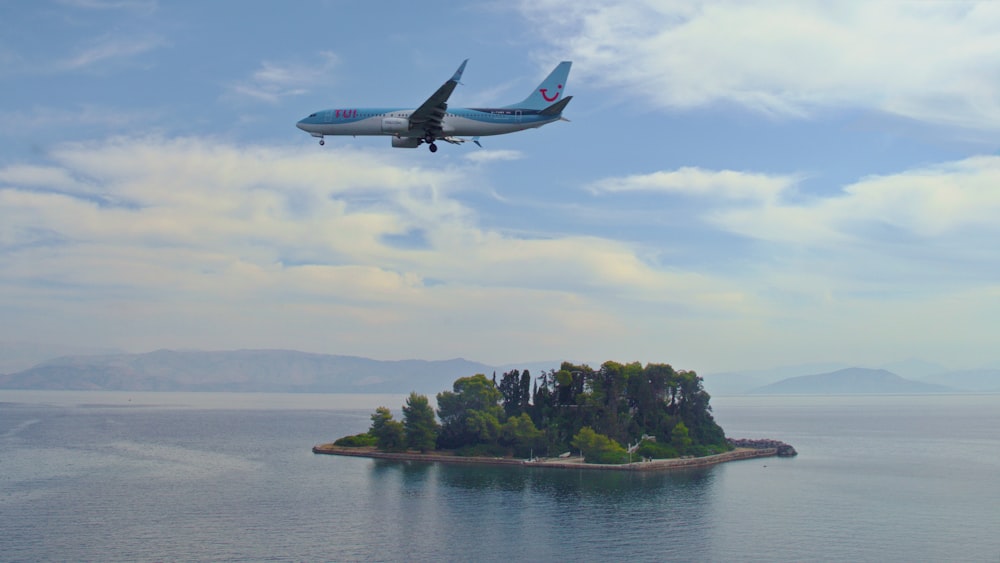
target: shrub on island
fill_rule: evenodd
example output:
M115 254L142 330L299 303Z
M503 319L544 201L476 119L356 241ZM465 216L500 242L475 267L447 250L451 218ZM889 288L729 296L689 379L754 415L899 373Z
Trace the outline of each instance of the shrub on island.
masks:
M671 445L648 440L643 440L634 453L640 458L659 459L669 459L679 457L681 454Z
M629 455L625 448L615 441L604 435L596 433L593 429L588 426L581 429L572 440L571 445L579 449L582 453L586 463L603 464L623 464L629 462Z
M366 431L365 433L349 436L342 437L334 442L334 446L347 447L371 447L375 446L377 442L377 438Z

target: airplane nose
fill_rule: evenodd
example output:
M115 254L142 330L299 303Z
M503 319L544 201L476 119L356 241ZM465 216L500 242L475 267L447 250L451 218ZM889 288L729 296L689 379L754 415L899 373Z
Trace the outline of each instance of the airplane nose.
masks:
M300 121L296 123L296 127L304 131L307 131L307 129L304 122L306 120L300 120Z

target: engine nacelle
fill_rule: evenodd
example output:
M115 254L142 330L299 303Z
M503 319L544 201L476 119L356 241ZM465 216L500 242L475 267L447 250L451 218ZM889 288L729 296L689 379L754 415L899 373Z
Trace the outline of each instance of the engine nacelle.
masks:
M389 117L382 118L382 133L388 134L397 133L405 133L409 131L409 118Z
M417 148L421 143L421 139L414 137L393 137L391 141L392 141L392 147L399 148Z

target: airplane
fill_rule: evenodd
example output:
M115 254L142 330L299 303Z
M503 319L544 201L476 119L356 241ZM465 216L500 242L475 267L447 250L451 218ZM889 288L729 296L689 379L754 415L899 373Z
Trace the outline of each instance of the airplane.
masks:
M328 135L375 136L391 136L392 148L414 148L426 143L432 153L437 151L436 141L441 140L454 144L459 144L471 140L480 147L479 137L505 134L538 127L557 121L569 121L561 116L563 111L572 98L563 94L571 65L570 61L561 62L522 102L497 108L457 108L449 110L447 101L460 80L467 63L467 58L449 80L416 109L342 107L315 112L297 122L297 127L319 138L319 145L325 145L324 137Z

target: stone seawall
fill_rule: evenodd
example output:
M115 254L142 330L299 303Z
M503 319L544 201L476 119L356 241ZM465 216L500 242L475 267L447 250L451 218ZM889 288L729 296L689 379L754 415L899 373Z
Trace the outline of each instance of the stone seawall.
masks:
M789 444L777 440L769 439L739 439L727 438L727 442L732 446L738 448L765 449L775 449L778 456L783 457L791 457L797 455L797 451Z
M384 452L371 448L346 448L331 444L316 445L312 450L314 454L335 455L404 461L491 465L509 465L527 467L598 470L629 471L650 471L704 467L726 462L777 455L777 448L738 448L732 451L710 456L685 458L661 459L614 465L596 464L586 464L580 457L562 458L540 458L532 461L510 458L484 457L464 457L445 454L432 454Z

